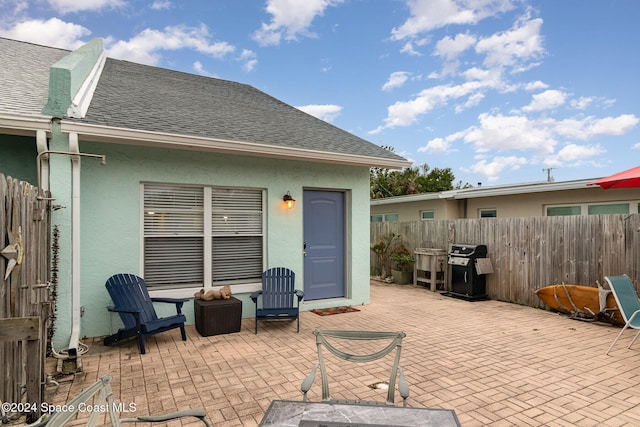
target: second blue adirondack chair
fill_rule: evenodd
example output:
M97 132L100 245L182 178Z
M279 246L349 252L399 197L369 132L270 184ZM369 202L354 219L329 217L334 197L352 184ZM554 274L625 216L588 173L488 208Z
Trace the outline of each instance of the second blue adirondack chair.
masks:
M145 338L171 329L180 328L182 340L187 341L185 327L186 317L181 311L183 305L188 299L162 298L150 298L144 279L132 274L117 274L110 277L105 284L114 305L107 307L109 311L118 313L124 325L118 332L105 338L104 345L109 345L132 337L137 336L140 353L145 355ZM176 315L160 318L156 314L153 302L171 303L176 305Z
M304 292L295 288L295 274L292 270L282 267L276 267L267 270L262 273L262 290L254 292L250 296L254 303L256 308L255 323L255 333L258 334L258 320L297 320L297 332L299 332L299 305L304 296ZM297 297L297 304L294 303ZM258 303L261 298L261 305Z

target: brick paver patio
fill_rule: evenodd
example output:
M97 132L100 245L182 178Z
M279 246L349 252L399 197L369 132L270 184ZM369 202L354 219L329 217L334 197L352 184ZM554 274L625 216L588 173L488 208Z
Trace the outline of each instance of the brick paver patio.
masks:
M295 334L295 324L287 322L261 322L258 336L253 333L253 319L243 319L241 333L201 337L192 325L187 328L188 342L181 342L178 330L147 339L147 355L139 355L135 340L107 349L98 339L90 343L90 351L82 357L83 372L58 378L59 385L47 387L46 401L52 404L63 404L104 374L112 373L114 394L121 404L135 403L137 415L158 414L190 408L205 408L214 426L257 426L273 399L301 400L300 384L316 361L315 341L311 332L314 328L378 330L402 330L406 332L401 362L411 389L410 406L455 409L462 426L640 426L640 343L630 350L625 348L634 333L628 330L608 357L603 354L620 329L606 324L575 321L547 311L495 301L468 302L442 296L425 289L371 282L371 305L359 307L362 311L321 317L310 312L302 313L300 334ZM376 378L376 366L369 369L347 370L334 377L331 386L332 397L345 399L384 400L384 390L372 390L368 385L386 378ZM320 387L318 378L310 393L310 400L319 400Z

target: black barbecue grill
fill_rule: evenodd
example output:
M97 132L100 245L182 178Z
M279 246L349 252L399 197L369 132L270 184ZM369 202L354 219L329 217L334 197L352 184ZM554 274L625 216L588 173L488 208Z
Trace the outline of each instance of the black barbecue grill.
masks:
M445 293L446 295L471 301L488 299L486 292L486 278L485 274L492 272L489 263L489 268L486 267L487 245L453 244L449 247L448 258L448 262L451 272L450 277L449 292Z

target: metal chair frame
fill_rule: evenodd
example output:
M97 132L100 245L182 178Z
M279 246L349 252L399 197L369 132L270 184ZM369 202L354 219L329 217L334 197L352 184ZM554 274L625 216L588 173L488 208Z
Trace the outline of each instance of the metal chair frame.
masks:
M307 401L307 393L310 389L315 379L317 369L320 368L322 388L322 401L331 401L329 390L328 377L322 350L324 348L332 354L343 360L359 363L370 362L381 358L396 350L395 356L389 379L386 405L395 405L394 400L396 378L398 378L398 390L403 400L403 406L407 406L407 399L409 395L409 386L405 379L400 363L402 341L406 334L402 331L395 332L385 331L351 331L315 329L313 333L316 337L318 360L312 369L311 373L306 377L301 386L304 401ZM328 338L352 340L377 340L390 339L391 341L387 346L378 351L365 354L354 354L339 349L329 342Z
M607 356L615 344L627 328L640 329L640 300L630 279L626 274L621 276L612 276L604 277L613 293L619 309L623 317L625 324L605 353ZM630 349L640 334L640 330L634 337L627 347Z
M193 417L198 418L206 427L212 427L206 417L206 412L202 410L188 410L176 412L158 416L140 416L132 418L119 418L118 406L115 402L112 390L110 384L112 380L112 376L108 374L100 378L96 382L86 389L73 399L64 405L61 405L66 411L56 412L47 417L43 417L41 422L34 426L59 427L64 426L81 412L86 411L82 408L98 408L101 410L92 410L89 419L86 424L88 426L95 426L98 422L101 415L108 413L112 427L119 427L123 423L143 423L166 422L177 419L187 417ZM96 400L92 401L95 396Z

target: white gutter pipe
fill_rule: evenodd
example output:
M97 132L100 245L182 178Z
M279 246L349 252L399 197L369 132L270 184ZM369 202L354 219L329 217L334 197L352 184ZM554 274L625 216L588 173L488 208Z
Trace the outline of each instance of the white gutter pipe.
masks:
M81 305L80 302L80 157L90 157L101 158L101 164L106 164L106 155L79 153L78 137L78 133L69 133L69 145L70 151L40 150L37 156L37 173L38 187L42 189L42 157L51 154L57 154L68 155L72 157L72 260L71 268L72 276L72 317L71 334L67 351L67 355L62 358L76 359L78 355L80 332ZM39 195L37 199L54 200L51 198L45 198ZM48 187L48 178L46 186Z
M39 154L48 151L46 132L39 129L36 134L36 140L37 150ZM49 167L48 157L44 154L42 161L38 161L39 168L42 168L42 172L48 179L49 173ZM49 188L49 180L47 179L43 182L38 182L38 188L48 192Z
M72 316L71 335L67 351L71 359L77 357L80 337L81 310L80 291L80 157L76 155L71 156L72 168L72 261L71 265L72 277ZM78 137L78 133L71 133L69 136L69 151L79 155Z

